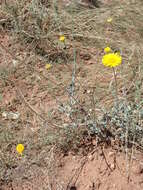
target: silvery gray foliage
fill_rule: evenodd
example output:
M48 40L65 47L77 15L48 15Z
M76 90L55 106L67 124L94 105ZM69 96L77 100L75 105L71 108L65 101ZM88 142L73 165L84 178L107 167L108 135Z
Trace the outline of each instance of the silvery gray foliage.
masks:
M126 105L126 103L122 102L118 104L118 107L114 106L111 111L110 113L106 114L102 120L102 123L104 120L104 124L105 126L110 128L111 133L118 137L119 138L124 141L125 139L127 127L128 127L128 140L131 141L135 140L136 142L140 143L143 137L143 131L142 120L143 122L142 113L142 108L137 105L133 104L130 104Z
M93 120L91 120L87 122L88 129L90 130L91 134L97 134L97 135L101 133L101 129L97 127L97 123L92 121Z
M140 145L143 146L143 111L142 107L134 104L128 104L128 105L124 102L120 102L117 108L117 105L114 105L112 109L108 113L104 113L104 114L96 123L92 121L88 122L87 126L91 133L92 134L98 135L99 137L104 138L104 139L108 137L109 138L111 137L115 138L115 137L119 139L123 142L125 141L126 135L126 130L128 130L128 140L129 142L133 142L133 140Z

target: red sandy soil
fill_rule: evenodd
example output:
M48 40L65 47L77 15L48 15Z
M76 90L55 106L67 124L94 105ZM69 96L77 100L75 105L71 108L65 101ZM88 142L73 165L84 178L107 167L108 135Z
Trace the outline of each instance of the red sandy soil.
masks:
M132 162L130 162L128 170L128 178L127 175L127 164L125 154L119 152L115 152L113 149L109 148L103 151L96 149L91 153L84 157L69 154L69 155L61 158L57 167L57 171L55 175L49 177L46 172L46 168L43 168L43 173L37 172L35 176L32 180L25 180L24 178L22 182L15 181L17 182L12 182L11 187L5 186L7 187L2 187L2 190L18 190L37 190L48 189L49 186L53 190L63 189L66 190L125 190L143 190L143 155L137 154L132 158Z
M80 190L92 190L96 189L105 190L125 190L132 189L141 190L143 187L143 162L141 162L142 159L143 161L143 157L134 158L134 159L129 170L129 181L127 180L126 171L126 166L127 164L125 160L125 155L118 153L117 154L112 150L107 149L104 153L101 151L97 151L93 154L89 154L85 160L85 158L81 159L76 156L70 156L66 158L65 157L64 165L59 172L60 179L61 178L63 178L66 183L70 182L69 186L75 186ZM137 162L137 159L141 160Z

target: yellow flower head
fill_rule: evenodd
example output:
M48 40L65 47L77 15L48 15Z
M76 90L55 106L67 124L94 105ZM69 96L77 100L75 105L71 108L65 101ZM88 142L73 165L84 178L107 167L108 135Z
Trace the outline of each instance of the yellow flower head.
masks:
M45 67L48 71L52 66L51 64L46 64Z
M111 48L110 47L106 47L105 49L104 47L104 52L107 53L111 52Z
M105 54L102 59L102 62L104 66L111 67L115 67L121 64L122 62L122 58L119 54L115 53L108 53L110 54Z
M61 42L65 42L65 36L63 35L61 35L59 39Z
M18 144L16 147L17 152L22 155L22 153L24 150L24 145L22 144Z
M107 21L108 23L112 22L113 19L111 17L107 19Z

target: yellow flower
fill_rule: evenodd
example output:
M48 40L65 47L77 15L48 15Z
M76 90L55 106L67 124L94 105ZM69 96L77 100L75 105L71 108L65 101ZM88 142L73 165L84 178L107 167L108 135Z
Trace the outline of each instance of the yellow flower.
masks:
M104 47L104 52L107 53L111 52L111 48L110 47L106 47L105 49Z
M107 21L108 23L112 22L113 19L111 17L107 19Z
M102 59L102 62L104 66L111 67L115 67L121 64L122 62L122 58L119 54L115 53L111 53L104 55Z
M46 64L45 67L48 71L52 66L51 64Z
M61 35L59 39L61 42L65 42L65 36L63 35Z
M17 152L22 155L22 153L24 150L24 145L22 144L18 144L16 147Z

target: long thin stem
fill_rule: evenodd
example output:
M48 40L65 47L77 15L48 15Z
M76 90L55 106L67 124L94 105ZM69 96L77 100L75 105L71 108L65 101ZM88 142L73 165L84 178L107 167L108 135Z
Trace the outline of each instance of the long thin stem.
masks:
M73 59L74 57L73 61L72 76L71 90L71 94L72 96L70 98L70 102L72 106L75 102L72 97L74 96L75 89L75 85L76 71L77 62L76 61L76 49L74 43L73 45ZM73 14L72 16L72 38L74 42L74 27Z
M118 91L117 78L116 73L114 68L113 66L113 71L115 83L115 92L116 104L118 107Z

